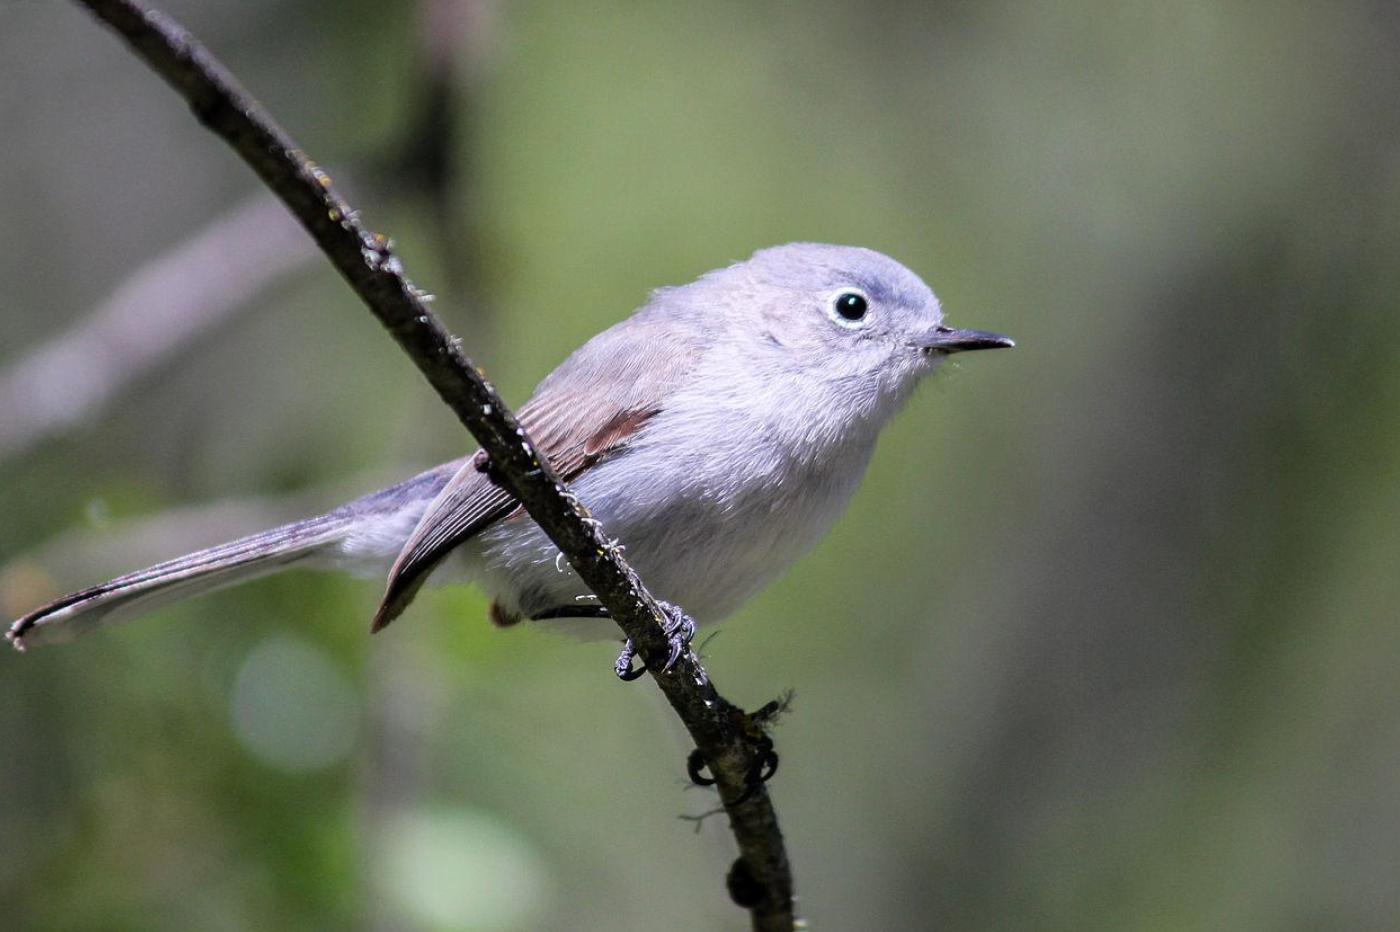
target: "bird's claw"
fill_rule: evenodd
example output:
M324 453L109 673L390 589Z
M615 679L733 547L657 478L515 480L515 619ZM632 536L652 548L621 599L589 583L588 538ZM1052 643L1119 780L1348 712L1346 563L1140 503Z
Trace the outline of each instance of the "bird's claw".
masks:
M625 682L631 682L641 677L646 672L644 665L633 668L633 662L636 653L634 645L631 639L627 639L615 662L614 672L619 679Z
M670 621L664 630L668 638L669 653L667 662L662 672L669 672L689 649L691 643L697 631L697 624L693 619L676 605L665 601L657 603Z
M771 738L764 734L755 744L753 758L745 775L745 791L731 804L736 806L745 802L755 794L759 786L769 781L777 771L779 760ZM687 757L687 774L695 785L706 787L714 785L717 781L703 772L708 766L703 753L697 748Z
M717 781L713 778L706 776L703 771L708 765L704 755L700 748L693 749L687 759L687 773L693 784L703 787L713 786Z
M657 605L668 619L662 630L667 636L669 650L667 662L662 668L661 673L670 672L687 652L697 631L697 623L679 607L669 602L658 601ZM628 682L638 679L645 673L645 665L635 666L636 650L632 640L628 638L615 662L614 672L619 679Z

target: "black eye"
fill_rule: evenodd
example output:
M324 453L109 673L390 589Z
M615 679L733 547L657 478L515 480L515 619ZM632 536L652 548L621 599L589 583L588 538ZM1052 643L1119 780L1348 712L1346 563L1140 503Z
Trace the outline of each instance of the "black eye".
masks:
M846 292L841 294L835 299L834 308L838 315L845 320L853 322L860 321L866 316L868 309L868 303L866 298L858 293Z

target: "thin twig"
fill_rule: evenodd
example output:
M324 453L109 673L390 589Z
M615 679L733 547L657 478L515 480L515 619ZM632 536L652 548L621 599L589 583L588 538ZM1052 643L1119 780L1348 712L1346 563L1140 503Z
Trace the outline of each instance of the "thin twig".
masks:
M695 741L715 781L741 853L727 880L732 897L750 911L755 930L793 928L792 880L785 848L766 788L751 781L756 756L746 715L722 699L694 657L687 657L670 673L660 674L668 653L659 609L634 572L583 509L565 496L566 489L494 391L461 350L460 344L433 315L403 271L386 238L368 231L333 187L330 178L305 155L204 47L168 16L131 0L78 0L125 38L137 54L185 98L201 123L223 138L290 208L340 272L490 456L500 480L568 558L571 565L636 645L657 683Z
M247 307L258 291L316 256L315 248L288 218L278 201L265 191L241 203L174 248L136 270L98 308L67 331L29 352L0 372L0 460L20 455L46 438L97 416L118 392Z

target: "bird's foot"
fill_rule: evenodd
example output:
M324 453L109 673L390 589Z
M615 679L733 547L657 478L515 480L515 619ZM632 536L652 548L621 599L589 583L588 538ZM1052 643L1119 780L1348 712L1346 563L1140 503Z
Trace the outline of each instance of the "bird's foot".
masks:
M625 682L630 682L640 678L645 672L645 665L633 667L633 661L636 655L635 647L630 637L625 642L615 662L614 672L619 679Z
M667 636L669 651L668 660L662 672L669 672L688 651L697 631L697 624L694 619L673 603L659 601L658 605L667 617L669 622L664 630Z
M665 673L672 670L689 649L697 630L696 622L679 607L671 603L659 600L657 604L667 620L663 630L667 637L669 652L667 661L661 672ZM615 673L619 679L629 682L639 678L645 673L645 665L634 667L633 662L637 654L632 639L627 639L615 663Z
M770 737L765 735L753 745L753 756L744 777L744 790L732 805L740 805L752 797L761 785L769 781L778 770L779 758ZM709 767L702 751L697 748L691 752L687 759L687 774L695 785L705 787L714 785L717 781L703 772Z
M779 717L789 708L793 694L789 692L778 699L768 703L753 713L748 713L737 707L729 706L730 719L737 727L752 752L744 777L744 790L730 805L737 806L752 798L761 786L772 778L778 769L779 758L769 731ZM687 760L687 773L694 784L702 787L715 785L714 775L706 775L704 771L708 769L708 762L703 752L698 748L691 752Z
M597 605L567 605L538 612L530 616L530 620L535 621L576 618L577 619L605 619L613 617L605 606Z

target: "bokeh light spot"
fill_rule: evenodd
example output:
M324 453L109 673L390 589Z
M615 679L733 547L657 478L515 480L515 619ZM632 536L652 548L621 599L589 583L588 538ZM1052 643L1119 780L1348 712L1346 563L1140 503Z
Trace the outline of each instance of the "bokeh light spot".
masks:
M305 772L323 769L343 760L353 749L359 727L359 703L355 690L336 664L320 649L299 640L280 635L266 639L249 652L235 677L230 704L230 713L235 734L246 749L266 765L288 772Z
M387 892L405 912L435 930L495 930L533 928L546 907L550 886L547 867L528 837L487 814L469 808L408 812L394 823L385 854L387 864L381 876Z

